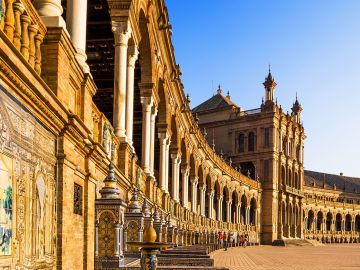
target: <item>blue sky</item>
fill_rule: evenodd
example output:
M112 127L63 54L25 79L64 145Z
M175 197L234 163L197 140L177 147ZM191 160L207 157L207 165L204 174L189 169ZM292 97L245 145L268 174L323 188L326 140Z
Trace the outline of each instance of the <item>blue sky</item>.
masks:
M305 146L305 165L307 169L360 177L360 103L360 0L226 0L222 1L208 0L165 0L168 8L170 20L173 27L172 39L174 44L176 58L182 69L182 78L185 88L185 92L190 94L193 107L210 97L216 92L217 84L221 84L223 91L229 91L232 101L246 109L259 108L264 92L262 85L270 62L272 68L272 72L278 85L274 94L284 109L289 111L295 99L296 91L304 109L302 117L307 135Z

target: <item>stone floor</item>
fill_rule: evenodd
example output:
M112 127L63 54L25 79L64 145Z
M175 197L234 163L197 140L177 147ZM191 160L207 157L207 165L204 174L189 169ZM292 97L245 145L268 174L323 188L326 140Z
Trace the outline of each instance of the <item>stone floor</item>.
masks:
M360 270L360 244L334 244L315 247L311 246L303 247L284 247L262 246L254 246L243 248L241 247L231 248L226 251L220 250L214 252L211 255L215 262L215 266L227 267L231 270L238 270L242 269L251 270L334 270Z

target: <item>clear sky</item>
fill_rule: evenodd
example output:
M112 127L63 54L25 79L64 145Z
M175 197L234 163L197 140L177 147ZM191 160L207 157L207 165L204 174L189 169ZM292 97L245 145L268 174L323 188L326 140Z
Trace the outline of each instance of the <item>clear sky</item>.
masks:
M216 92L217 84L221 84L223 91L230 91L231 99L238 105L246 109L259 108L264 92L262 84L267 73L268 63L272 65L272 73L278 85L274 94L285 111L290 109L297 93L304 110L302 116L307 136L305 144L305 165L306 169L338 174L342 172L346 175L360 177L360 7L360 0L225 0L221 1L209 0L165 0L168 8L170 20L173 27L172 39L174 44L176 58L182 69L182 81L192 100L191 107L195 106L212 96Z

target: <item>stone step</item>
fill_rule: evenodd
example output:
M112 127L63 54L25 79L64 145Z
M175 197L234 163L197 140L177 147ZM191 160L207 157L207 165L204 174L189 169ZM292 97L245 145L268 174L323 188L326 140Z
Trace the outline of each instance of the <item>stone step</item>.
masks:
M210 256L209 255L195 254L190 254L192 255L186 254L169 253L162 253L158 255L159 259L160 257L171 258L190 258L188 257L195 258L210 258Z
M228 270L228 268L220 267L213 267L195 266L159 266L158 269L167 270L184 270L182 269L191 270Z
M159 257L158 260L158 265L161 266L213 266L214 264L214 260L209 258L175 258L177 259L171 258L167 258Z

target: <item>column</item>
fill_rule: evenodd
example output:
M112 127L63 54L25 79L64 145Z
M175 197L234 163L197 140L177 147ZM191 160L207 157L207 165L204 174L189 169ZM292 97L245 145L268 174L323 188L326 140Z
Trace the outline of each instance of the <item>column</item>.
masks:
M133 45L128 48L127 76L126 95L126 136L129 144L132 146L133 142L133 118L134 90L134 78L135 64L138 57L138 52L137 48ZM153 120L151 117L151 121Z
M159 139L160 149L160 153L159 176L159 187L162 191L167 192L168 192L167 187L168 172L166 169L166 161L168 158L167 151L166 153L167 144L169 137L167 133L159 133L158 135Z
M169 187L168 186L169 182L168 180L169 164L169 160L170 144L170 136L169 138L166 142L165 149L165 157L166 155L165 163L166 179L165 184L165 188L167 192L169 191Z
M218 202L217 216L217 220L220 221L222 220L222 208L223 196L219 196L218 198L217 196Z
M227 204L227 222L231 223L232 219L232 215L231 211L232 201L228 201Z
M241 204L237 204L236 207L236 214L237 220L236 218L237 224L241 224Z
M211 191L208 195L209 201L208 203L209 207L208 212L209 210L209 218L212 219L213 219L213 209L214 195L214 191Z
M151 110L153 105L153 101L152 97L141 97L141 102L143 111L142 114L142 166L143 170L147 175L151 175L150 166L150 134L151 114ZM120 131L118 128L118 132Z
M192 177L191 182L192 192L191 196L192 200L191 204L192 206L192 211L195 213L197 213L197 177Z
M186 166L182 168L181 167L182 179L182 203L184 208L188 209L188 182L189 174L189 170Z
M179 202L178 192L179 188L178 184L179 172L179 162L178 160L180 159L178 154L177 151L176 152L171 154L172 164L172 190L171 194L175 202Z
M250 218L249 213L250 215L250 208L248 207L247 206L246 210L245 214L246 213L245 217L246 215L245 224L248 225L249 225Z
M86 36L87 14L87 0L73 0L71 1L67 1L66 20L66 26L71 38L73 44L76 50L76 55L75 57L78 61L82 68L85 73L90 73L89 67L86 62L87 57L86 54Z
M157 109L154 105L152 108L151 114L150 133L150 169L151 175L154 175L154 164L155 142L155 122L157 114ZM129 108L127 111L128 112Z
M116 22L112 21L112 32L114 33L115 47L114 87L114 104L113 123L115 134L121 140L126 140L125 123L126 99L126 83L127 75L126 77L127 65L127 57L128 41L131 35L131 30L127 22ZM148 125L150 124L150 112L151 104L149 104L150 107L148 109L149 114ZM143 114L143 122L144 120L144 112ZM150 128L148 127L148 128L150 132Z
M200 215L205 216L205 197L206 187L203 183L200 187L199 185L200 201Z
M62 17L63 9L61 5L61 0L34 0L33 3L34 6L43 21L47 27L61 27L65 29L66 29L66 24L63 18Z
M115 224L115 241L114 246L115 244L114 250L115 248L114 256L119 256L119 250L120 234L120 224L116 223L118 224Z

